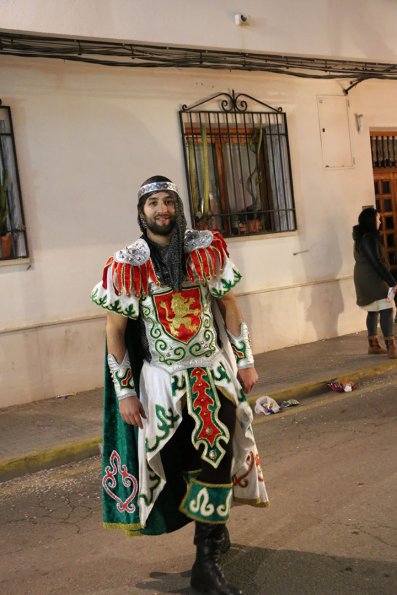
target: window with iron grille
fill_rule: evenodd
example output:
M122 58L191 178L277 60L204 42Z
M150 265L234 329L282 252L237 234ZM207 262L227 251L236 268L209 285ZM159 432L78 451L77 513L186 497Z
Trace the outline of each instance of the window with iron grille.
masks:
M396 131L371 131L370 134L371 144L372 164L374 169L389 168L397 168L397 135Z
M217 229L226 237L244 236L295 230L296 226L286 115L281 108L273 108L248 95L242 94L235 95L234 90L232 94L220 93L189 107L184 105L179 112L193 225L198 229ZM206 104L212 103L220 98L220 110L196 109ZM268 111L249 111L247 100L265 107Z
M2 106L0 101L0 234L1 238L0 251L0 260L10 260L27 257L28 251L20 185L17 162L10 107L6 106Z

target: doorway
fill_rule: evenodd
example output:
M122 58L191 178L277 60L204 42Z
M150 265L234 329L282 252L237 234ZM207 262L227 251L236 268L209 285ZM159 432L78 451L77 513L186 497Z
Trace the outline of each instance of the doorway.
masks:
M381 222L380 235L385 248L392 273L396 278L397 274L397 130L395 131L371 131L370 134L375 193L376 207L381 216Z

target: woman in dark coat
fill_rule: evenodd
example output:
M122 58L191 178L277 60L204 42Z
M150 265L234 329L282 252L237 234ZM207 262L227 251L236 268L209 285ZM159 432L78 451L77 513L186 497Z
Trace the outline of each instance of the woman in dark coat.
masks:
M354 280L357 298L357 304L367 312L366 325L367 323L369 347L368 354L378 354L387 353L390 358L397 358L397 354L393 331L393 300L394 294L397 289L396 281L390 271L383 246L381 243L378 231L381 223L380 216L376 209L371 207L363 210L359 215L358 224L353 227L354 250L355 265L354 272ZM381 329L386 343L387 351L380 346L377 335L377 328L379 315ZM388 293L391 287L394 292Z

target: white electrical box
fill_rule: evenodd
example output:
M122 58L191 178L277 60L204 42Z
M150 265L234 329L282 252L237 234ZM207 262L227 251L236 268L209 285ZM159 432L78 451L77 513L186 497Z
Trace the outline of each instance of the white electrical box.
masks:
M350 168L354 166L354 161L352 153L349 122L348 103L348 98L344 96L318 96L317 99L320 133L323 161L324 167L329 168Z

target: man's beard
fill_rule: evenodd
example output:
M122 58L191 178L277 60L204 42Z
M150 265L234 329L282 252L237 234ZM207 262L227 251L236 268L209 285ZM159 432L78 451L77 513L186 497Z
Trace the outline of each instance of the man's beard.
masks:
M175 227L176 223L176 216L170 217L167 225L158 225L155 220L150 223L145 217L144 219L147 229L151 231L152 233L163 236L168 236L172 232Z

